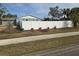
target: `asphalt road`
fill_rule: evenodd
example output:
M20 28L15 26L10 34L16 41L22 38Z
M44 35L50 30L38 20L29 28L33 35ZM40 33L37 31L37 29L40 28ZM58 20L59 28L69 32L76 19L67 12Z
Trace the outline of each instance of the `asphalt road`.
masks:
M79 32L69 32L65 33L61 33L51 34L42 35L34 36L24 37L18 38L6 39L0 40L0 46L12 44L22 43L27 42L39 40L44 40L54 38L67 37L68 36L79 35Z
M79 56L79 45L69 45L71 46L66 46L54 48L49 49L36 52L28 54L25 55L28 56Z

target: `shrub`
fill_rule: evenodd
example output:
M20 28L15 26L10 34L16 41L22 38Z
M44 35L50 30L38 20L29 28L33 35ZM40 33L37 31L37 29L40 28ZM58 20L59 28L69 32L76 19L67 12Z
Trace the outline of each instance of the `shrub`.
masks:
M43 29L41 27L37 30L41 31Z
M48 30L51 28L47 27L47 31Z
M56 26L53 28L56 29Z
M31 28L31 31L34 31L34 28Z

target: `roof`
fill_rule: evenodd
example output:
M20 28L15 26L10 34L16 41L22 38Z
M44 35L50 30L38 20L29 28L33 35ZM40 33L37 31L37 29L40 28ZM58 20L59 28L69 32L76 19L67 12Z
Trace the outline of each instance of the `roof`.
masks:
M20 17L22 19L35 19L42 20L39 18L31 15L28 15Z
M15 15L4 15L0 18L3 20L14 20L18 17Z

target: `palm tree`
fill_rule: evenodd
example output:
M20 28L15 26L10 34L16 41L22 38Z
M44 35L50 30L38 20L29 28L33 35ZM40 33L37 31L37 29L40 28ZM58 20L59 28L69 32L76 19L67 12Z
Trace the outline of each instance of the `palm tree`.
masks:
M76 26L77 28L77 24L79 23L79 8L72 8L71 10L70 17L73 22L75 28Z
M71 8L73 9L66 8L68 9L64 9L63 12L63 13L67 15L67 18L71 20L73 22L73 26L76 27L77 27L77 23L79 23L79 8Z

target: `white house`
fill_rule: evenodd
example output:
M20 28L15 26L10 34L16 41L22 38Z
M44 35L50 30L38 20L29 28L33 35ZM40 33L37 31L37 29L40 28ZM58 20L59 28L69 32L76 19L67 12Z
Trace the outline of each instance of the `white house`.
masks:
M39 18L32 16L23 16L19 18L17 22L17 23L20 27L21 29L26 30L30 30L31 28L35 29L35 30L40 28L41 27L43 29L45 29L49 27L50 29L55 28L53 27L59 28L72 27L73 26L72 21L69 20L65 21L66 20L62 21L43 21Z

